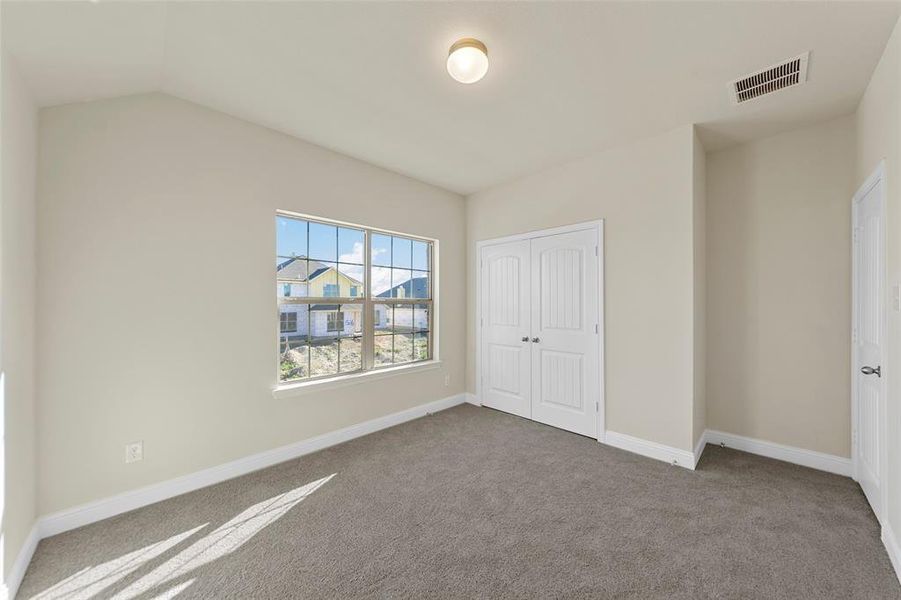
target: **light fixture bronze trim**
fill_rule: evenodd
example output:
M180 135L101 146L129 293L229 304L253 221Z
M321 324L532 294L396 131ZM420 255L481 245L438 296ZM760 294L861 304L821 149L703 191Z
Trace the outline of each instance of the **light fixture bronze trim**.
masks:
M478 49L487 56L487 48L484 43L477 39L473 38L462 38L451 45L448 53L448 57L457 50L467 47L472 47Z

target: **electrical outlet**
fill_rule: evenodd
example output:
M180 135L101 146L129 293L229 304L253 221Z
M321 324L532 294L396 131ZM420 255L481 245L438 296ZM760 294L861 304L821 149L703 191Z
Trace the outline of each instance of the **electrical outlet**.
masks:
M445 377L445 386L449 386L450 384L450 378L451 380L450 374L446 374Z
M140 461L143 459L143 442L141 441L130 443L125 445L125 462L130 463Z

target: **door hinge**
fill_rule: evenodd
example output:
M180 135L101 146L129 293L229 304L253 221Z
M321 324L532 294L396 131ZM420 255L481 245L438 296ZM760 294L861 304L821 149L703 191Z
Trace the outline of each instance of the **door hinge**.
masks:
M599 324L596 324L595 327L595 333L598 334L599 334Z
M596 412L599 412L599 402L597 402L595 403L596 407L595 405L596 408Z
M595 255L598 256L599 256L599 246L596 245L595 248Z

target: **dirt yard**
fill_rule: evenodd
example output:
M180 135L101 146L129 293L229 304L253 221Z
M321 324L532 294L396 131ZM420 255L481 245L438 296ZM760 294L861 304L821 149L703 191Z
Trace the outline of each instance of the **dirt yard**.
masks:
M305 342L289 342L290 348L281 354L281 380L285 381L357 371L361 368L361 340L352 338L315 341L310 345ZM380 335L375 336L375 366L381 366L428 359L428 333L410 334Z

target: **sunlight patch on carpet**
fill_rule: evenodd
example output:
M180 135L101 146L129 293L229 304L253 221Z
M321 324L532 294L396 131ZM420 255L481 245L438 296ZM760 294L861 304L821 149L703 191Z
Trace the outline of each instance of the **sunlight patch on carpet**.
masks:
M209 563L232 553L269 525L284 515L292 508L335 476L333 474L256 504L252 506L176 555L114 596L113 600L129 600L183 576Z
M87 567L34 596L31 600L88 600L106 588L120 581L149 562L193 535L209 524L205 524L134 551L96 566Z

